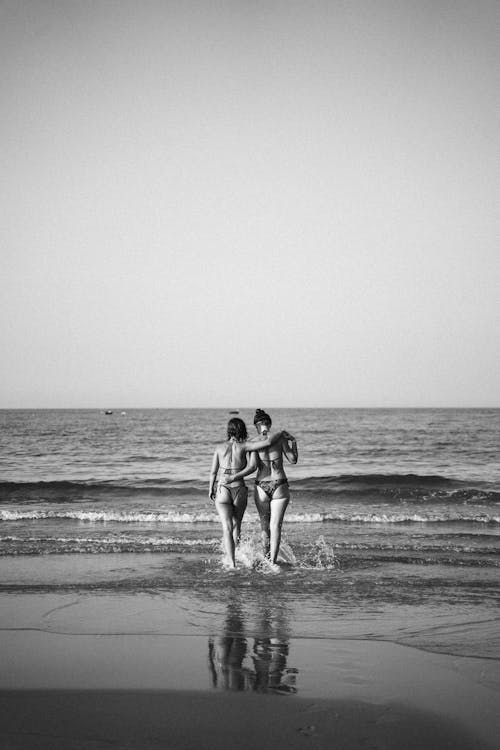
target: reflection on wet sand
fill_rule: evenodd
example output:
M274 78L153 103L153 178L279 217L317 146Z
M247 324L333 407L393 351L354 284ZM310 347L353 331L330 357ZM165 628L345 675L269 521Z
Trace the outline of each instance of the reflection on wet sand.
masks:
M296 681L298 670L287 666L289 651L289 640L286 636L287 627L284 611L266 607L261 612L258 635L253 638L253 646L250 654L245 631L243 612L239 602L232 601L228 606L224 626L224 634L217 638L210 638L208 645L208 660L212 686L226 690L241 691L250 690L263 693L292 694L297 693Z
M255 639L252 657L254 665L255 680L252 688L257 692L292 693L297 693L296 682L297 669L287 667L287 660L289 648L288 642L275 638L267 639Z

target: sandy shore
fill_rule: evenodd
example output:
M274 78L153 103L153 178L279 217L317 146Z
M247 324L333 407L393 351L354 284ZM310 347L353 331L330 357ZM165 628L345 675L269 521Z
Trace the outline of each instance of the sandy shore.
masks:
M233 747L243 750L300 750L304 748L346 750L365 748L369 750L445 750L479 750L488 746L467 734L462 727L431 713L415 711L396 704L372 704L355 701L308 700L258 694L157 691L1 691L0 696L0 742L3 750L97 750L113 747L117 750L212 750L216 748Z
M239 750L279 750L287 748L385 750L429 749L494 750L500 731L498 707L500 664L497 660L431 653L399 644L367 639L287 637L277 629L233 633L223 616L218 626L205 633L198 621L182 619L187 599L178 597L47 595L0 595L0 750L98 750L111 747L121 750L149 749L216 750L234 745Z

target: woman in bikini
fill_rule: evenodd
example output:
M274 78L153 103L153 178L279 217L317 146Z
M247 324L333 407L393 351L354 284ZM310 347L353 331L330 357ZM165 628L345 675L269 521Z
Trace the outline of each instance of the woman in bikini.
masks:
M217 446L213 458L210 476L209 489L209 496L215 503L223 527L223 540L226 557L226 562L229 567L235 568L235 548L239 541L243 516L247 505L248 491L243 478L239 473L246 468L250 468L250 474L257 468L256 450L268 448L281 440L281 433L271 433L267 431L260 440L247 441L247 432L245 423L240 418L234 418L228 421L227 432L227 441ZM217 484L218 471L221 470L222 478Z
M259 434L259 438L250 442L250 446L259 446L252 449L257 451L257 466L253 460L245 469L233 475L233 479L237 482L257 468L257 474L255 482L255 503L259 514L262 532L262 539L265 556L269 558L272 564L276 564L281 540L281 532L284 515L290 500L290 495L287 477L283 468L283 455L291 464L296 464L298 459L298 452L295 438L287 432L274 433L274 438L268 446L260 447L260 440L271 435L270 431L272 423L271 417L263 410L257 408L254 420L254 424Z

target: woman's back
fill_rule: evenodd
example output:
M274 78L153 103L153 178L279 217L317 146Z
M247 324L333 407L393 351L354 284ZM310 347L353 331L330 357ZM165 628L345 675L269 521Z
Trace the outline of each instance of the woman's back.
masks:
M279 440L270 447L258 451L258 465L257 478L258 480L266 478L277 479L286 478L283 466L283 455L282 440Z
M222 470L231 469L235 472L241 470L246 466L247 460L245 447L245 443L240 443L233 439L231 439L217 446L217 450L220 464Z

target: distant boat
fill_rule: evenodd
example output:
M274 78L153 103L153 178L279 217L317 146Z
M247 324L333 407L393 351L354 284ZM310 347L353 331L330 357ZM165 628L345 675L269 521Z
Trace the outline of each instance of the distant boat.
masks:
M232 414L239 414L239 410L230 410L229 413Z
M122 410L121 415L126 415L126 411L123 411Z
M112 410L106 410L105 413L106 415L110 415L114 413L113 412Z

